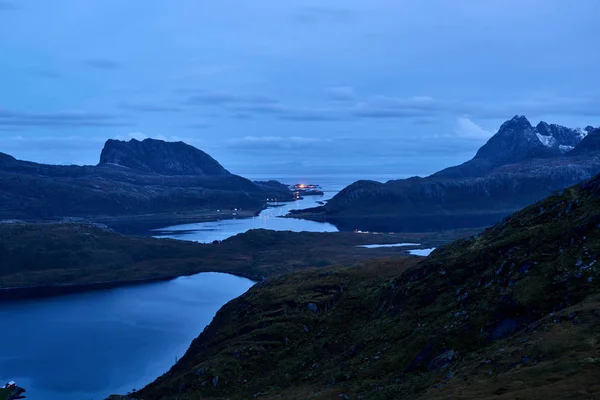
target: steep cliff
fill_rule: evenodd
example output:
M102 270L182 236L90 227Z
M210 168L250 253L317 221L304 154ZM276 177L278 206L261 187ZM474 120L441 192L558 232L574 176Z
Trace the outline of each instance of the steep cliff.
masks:
M101 153L99 165L107 164L118 165L140 171L168 175L190 175L219 176L230 175L230 173L208 154L192 146L182 142L169 142L153 139L146 139L142 141L132 139L127 142L116 140L107 140Z
M292 200L292 192L283 185L258 185L242 177L230 173L206 153L184 143L172 143L147 139L142 142L136 141L124 142L109 140L103 150L100 164L96 166L78 166L48 165L18 160L0 152L0 219L22 219L33 220L46 219L130 216L192 212L219 209L242 208L258 211L266 204L268 198ZM163 222L168 225L168 214Z

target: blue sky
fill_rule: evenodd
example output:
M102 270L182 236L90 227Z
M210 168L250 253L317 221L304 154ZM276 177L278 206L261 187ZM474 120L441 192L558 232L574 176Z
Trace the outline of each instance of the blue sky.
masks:
M152 137L185 141L206 151L234 171L282 166L342 166L389 170L402 174L423 174L467 160L507 118L523 113L534 123L543 120L572 126L600 125L600 42L597 25L600 3L596 0L563 1L559 0L433 0L419 1L385 0L228 0L208 1L186 0L0 0L0 150L20 158L51 163L96 164L104 140Z

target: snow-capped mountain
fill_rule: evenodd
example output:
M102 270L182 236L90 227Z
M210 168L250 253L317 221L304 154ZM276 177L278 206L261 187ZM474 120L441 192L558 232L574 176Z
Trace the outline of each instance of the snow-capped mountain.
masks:
M425 178L416 177L382 183L371 181L359 181L347 187L321 207L313 209L304 216L301 210L296 216L334 223L344 229L354 229L384 231L425 231L487 226L494 223L510 213L547 196L553 192L562 189L600 173L600 130L589 127L582 129L573 129L554 124L540 123L535 127L523 116L516 116L503 124L495 135L479 150L474 158L460 165L445 169Z
M573 129L555 124L549 124L542 121L534 128L525 116L515 116L511 120L504 122L498 131L478 152L474 159L482 158L493 161L494 164L511 162L531 158L552 156L564 153L571 150L587 135L587 131L582 129Z
M587 135L593 128L589 126L584 129L573 129L555 124L549 124L543 121L534 127L525 116L516 116L502 124L497 133L483 146L478 151L473 159L461 165L442 170L433 175L443 177L474 177L490 171L498 167L509 164L518 163L526 160L559 156L567 153L574 149Z

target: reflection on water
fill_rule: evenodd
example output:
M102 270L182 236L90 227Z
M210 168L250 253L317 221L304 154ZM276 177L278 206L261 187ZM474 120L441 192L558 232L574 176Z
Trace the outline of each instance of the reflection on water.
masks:
M112 393L126 393L135 388L141 388L168 370L184 353L193 339L198 336L223 304L247 291L254 282L231 275L215 273L204 273L170 281L41 299L0 304L0 341L2 348L0 355L0 382L4 383L13 380L26 390L27 399L102 400Z
M360 245L356 247L370 248L368 249L379 248L400 247L402 247L421 246L419 245L421 244L413 243L399 243L395 244L378 244Z
M217 240L222 240L246 231L259 228L283 231L287 230L291 231L334 232L339 231L333 224L287 218L278 218L287 214L290 210L310 208L319 206L319 201L324 201L332 197L334 193L329 192L322 196L307 196L303 199L287 203L272 203L270 208L265 209L257 217L178 225L156 230L159 238L169 238L207 243Z
M303 209L316 207L321 205L347 186L360 179L364 179L385 182L391 179L397 179L406 177L393 174L377 174L371 175L349 174L330 174L324 173L320 174L289 176L280 177L269 175L246 175L249 179L266 181L272 179L287 184L315 184L320 186L324 192L325 196L307 196L303 199L288 203L280 203L278 207L269 208L261 212L258 217L251 218L178 225L155 230L157 238L169 238L207 243L217 240L222 240L246 231L259 228L275 230L280 230L322 232L334 232L339 231L333 224L287 218L278 218L293 209Z
M436 248L429 248L427 249L423 249L409 250L409 253L413 255L419 256L423 256L425 257L430 255L435 249Z

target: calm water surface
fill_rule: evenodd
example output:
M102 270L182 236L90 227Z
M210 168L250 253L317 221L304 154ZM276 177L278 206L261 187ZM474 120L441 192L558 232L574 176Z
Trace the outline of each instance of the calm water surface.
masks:
M123 393L143 387L165 372L184 354L192 340L209 324L217 310L230 300L244 293L254 282L226 274L204 273L167 282L156 283L50 298L0 304L0 345L0 384L13 379L27 390L27 399L54 400L100 400L112 393ZM317 201L328 200L346 186L358 179L369 179L384 181L398 177L383 175L379 176L325 175L286 176L258 175L249 177L254 180L275 179L287 184L306 183L321 185L325 192L324 196L314 196L263 211L258 218L231 220L169 227L167 232L157 232L158 236L205 242L223 239L254 228L301 231L337 231L333 225L302 220L276 218L291 210L318 206Z
M215 273L204 273L189 277L183 277L170 281L50 298L0 304L0 342L2 346L0 353L0 383L15 381L27 390L27 399L52 400L74 400L103 399L112 393L123 393L143 387L165 372L185 353L191 342L213 318L217 310L227 302L248 290L254 282L231 275Z
M277 177L266 175L260 175L248 176L253 180L269 180L273 179L286 184L306 183L320 185L325 193L324 196L306 196L304 199L288 203L272 204L273 207L262 211L258 217L223 220L219 221L177 225L155 230L155 237L195 241L203 243L207 243L217 240L223 240L248 230L261 228L282 231L334 232L339 230L333 225L328 223L323 223L298 219L282 218L278 217L285 215L291 210L310 208L319 206L321 202L326 202L345 187L359 179L368 179L384 182L391 179L397 179L399 176L385 175L370 175L366 176L348 175L324 175L301 176L303 175Z

